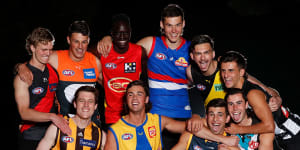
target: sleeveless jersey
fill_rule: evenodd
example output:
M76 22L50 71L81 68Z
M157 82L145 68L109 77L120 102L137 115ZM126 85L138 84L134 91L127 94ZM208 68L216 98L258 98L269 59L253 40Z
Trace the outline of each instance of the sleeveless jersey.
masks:
M201 149L206 150L217 150L218 148L218 144L220 143L213 141L209 141L199 137L195 136L192 134L190 134L190 135L186 149L187 150L203 150ZM228 135L224 132L223 136L227 136Z
M84 58L84 59L79 62L76 62L72 60L69 56L69 50L59 50L58 52L57 50L58 64L57 71L59 75L59 87L57 93L58 100L60 104L60 113L64 115L71 113L75 114L75 110L73 107L72 102L75 93L78 88L85 85L94 86L95 86L96 83L98 79L99 73L96 61L96 57L92 54L90 52L86 52Z
M156 114L147 113L146 118L143 124L139 126L137 126L133 125L125 121L124 118L119 119L119 121L111 126L109 129L113 134L115 138L118 150L130 150L134 149L139 150L153 150L162 149L161 132L161 116Z
M220 98L224 99L226 93L224 90L224 89L219 69L216 69L216 70L213 75L209 76L204 76L201 72L199 68L196 64L192 63L191 68L191 72L194 84L197 89L196 91L199 95L199 96L203 97L205 107L211 100L216 98Z
M55 107L54 103L55 95L58 83L58 77L57 72L53 69L51 65L47 64L44 70L45 71L42 71L34 67L28 63L27 66L31 71L33 74L34 79L33 80L31 85L28 90L29 92L30 100L30 104L29 106L30 108L40 112L51 113L49 112L54 113L55 111ZM24 139L33 140L41 140L41 139L44 135L46 131L46 130L50 124L50 122L42 123L38 123L28 122L24 121L20 130L24 138Z
M151 113L155 113L173 118L191 118L191 112L187 87L186 69L190 63L188 62L189 56L188 49L190 44L191 43L182 38L182 43L177 49L173 50L168 47L165 41L166 40L164 36L160 37L153 37L152 47L148 56L148 73L150 93L150 100L153 106L152 105Z
M102 66L105 95L106 108L105 109L105 120L107 124L116 123L121 117L120 113L121 113L123 106L123 97L125 93L127 85L131 82L139 79L142 70L141 68L141 64L142 50L140 46L130 43L129 44L128 51L123 54L118 53L112 48L110 52L106 58L102 57L100 58Z
M52 150L97 150L100 148L101 144L102 135L101 130L95 123L91 122L87 127L82 129L78 127L75 123L72 118L68 118L64 117L69 120L69 127L70 127L72 131L72 135L70 136L65 134L58 129L57 132L56 138L56 142Z

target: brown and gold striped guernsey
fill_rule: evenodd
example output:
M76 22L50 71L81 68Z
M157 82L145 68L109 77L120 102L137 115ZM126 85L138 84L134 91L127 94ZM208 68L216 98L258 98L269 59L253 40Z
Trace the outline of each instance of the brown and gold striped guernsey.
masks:
M70 127L72 131L72 135L67 135L62 132L58 129L56 138L56 142L52 150L96 150L100 149L102 134L101 135L101 130L95 123L91 122L86 128L82 129L78 128L77 126L72 118L68 118L64 117L69 121L69 127Z

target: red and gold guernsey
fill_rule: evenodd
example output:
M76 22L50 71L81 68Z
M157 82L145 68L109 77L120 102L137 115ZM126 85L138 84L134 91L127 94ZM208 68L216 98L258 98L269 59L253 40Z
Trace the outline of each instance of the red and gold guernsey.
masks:
M105 93L105 100L106 104L105 113L105 119L107 124L111 124L117 122L121 118L120 114L122 110L123 101L122 99L125 93L127 85L132 81L139 79L142 69L141 68L141 63L142 51L141 47L133 43L129 43L129 47L127 52L120 54L115 51L112 46L111 50L107 57L101 57L100 60L102 65L103 77Z

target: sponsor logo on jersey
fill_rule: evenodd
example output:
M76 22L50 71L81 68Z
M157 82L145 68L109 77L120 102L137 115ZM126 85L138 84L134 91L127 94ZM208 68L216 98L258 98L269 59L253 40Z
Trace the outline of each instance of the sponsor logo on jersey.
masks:
M222 84L216 84L214 85L215 91L224 91Z
M201 91L204 91L206 88L206 86L202 84L197 84L197 89Z
M124 72L127 73L132 73L136 72L136 62L128 62L130 63L125 63L124 66Z
M105 66L107 69L112 70L118 67L117 66L115 63L106 63Z
M49 84L49 88L50 92L56 91L57 87L57 83L51 83L53 84Z
M160 60L165 60L166 59L166 55L165 55L162 53L156 53L155 57Z
M177 66L188 67L188 62L186 61L184 57L182 57L178 58L175 62L176 67Z
M133 138L133 134L129 133L126 133L122 135L122 139L125 140L129 140Z
M128 84L133 80L123 77L115 77L117 78L113 78L108 81L108 85L109 89L110 89L115 92L125 92Z
M79 143L81 146L85 146L93 148L96 148L96 141L90 140L85 139L81 138Z
M84 79L95 79L96 77L95 69L94 68L91 68L87 69L83 69L84 75Z
M152 127L148 127L149 137L152 138L156 136L156 130L155 126L150 126Z
M61 140L66 143L72 143L74 140L72 137L68 136L63 136Z
M249 148L252 149L257 149L259 145L259 143L255 141L251 140L249 143Z
M44 92L44 89L41 87L37 87L33 89L32 92L34 94L40 94Z
M68 76L72 76L76 73L72 70L68 69L64 70L62 72L63 75Z
M195 145L194 147L193 145L193 150L202 150L202 149L199 145Z

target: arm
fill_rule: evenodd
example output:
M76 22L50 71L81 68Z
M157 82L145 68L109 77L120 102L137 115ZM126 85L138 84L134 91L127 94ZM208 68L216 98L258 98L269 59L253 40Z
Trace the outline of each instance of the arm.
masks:
M20 64L16 65L16 72L20 79L25 82L29 85L33 84L32 83L33 77L33 75L31 71L26 65L26 63L22 63L24 64Z
M142 53L141 62L142 72L140 76L140 79L146 83L148 83L147 67L147 63L148 59L146 50L144 49L146 48L141 47L142 49Z
M103 86L103 79L102 70L102 66L100 61L96 56L96 61L99 73L98 79L98 83Z
M190 118L187 122L187 130L190 132L197 132L198 130L202 130L200 129L204 126L203 125L207 127L207 125L206 120L202 118L197 114L192 114L191 120Z
M105 150L116 150L117 148L117 146L115 138L113 134L110 130L108 130L107 139L104 149Z
M106 131L105 133L102 129L102 137L101 141L102 139L101 143L100 150L104 150L104 147L106 143L106 136L107 138Z
M57 114L52 113L48 113L40 112L30 108L30 97L28 89L29 85L20 79L18 75L17 75L14 80L15 98L18 110L23 121L24 120L36 122L46 122L51 121L57 126L65 133L69 134L71 133L71 129L69 127L67 123L68 123L64 118L56 115Z
M188 78L188 84L192 84L193 82L191 71L191 65L189 65L186 70L187 80Z
M108 35L106 36L104 36L97 44L97 49L98 53L104 57L107 57L111 49L112 43L112 37Z
M264 93L262 91L258 90L255 89L250 91L247 96L248 100L248 101L250 105L254 111L255 114L261 122L258 123L250 126L240 126L232 124L231 125L231 126L225 129L225 131L231 134L242 134L251 133L255 134L260 133L273 133L275 128L273 117L269 107L266 101L266 97Z
M48 128L45 134L45 135L39 143L37 149L38 150L47 150L51 149L52 146L56 144L54 143L57 141L55 141L57 134L57 127L53 124L51 124Z
M161 116L162 128L162 130L166 129L171 132L176 133L180 133L184 132L186 127L186 123L183 121L178 121L165 116Z
M150 51L152 47L153 39L155 37L151 36L146 36L148 37L143 38L136 43L136 44L141 46L144 47L147 53L147 56L149 56Z
M273 146L274 134L272 133L263 133L265 134L260 134L259 139L259 148L257 149L262 150L273 150Z
M187 146L189 146L188 144L190 136L191 136L191 133L190 133L186 131L184 132L183 132L178 142L172 149L173 150L186 150Z

